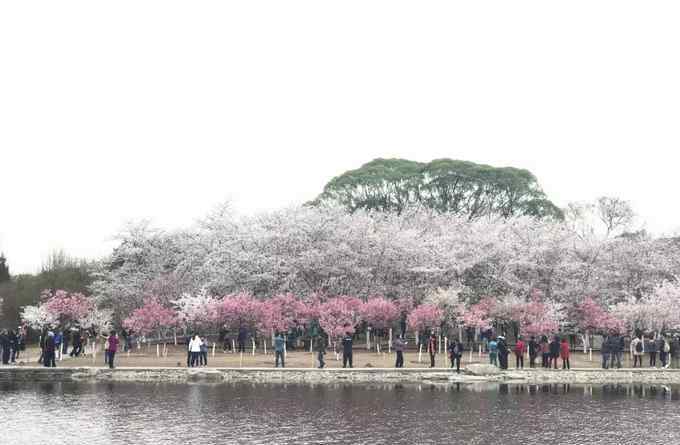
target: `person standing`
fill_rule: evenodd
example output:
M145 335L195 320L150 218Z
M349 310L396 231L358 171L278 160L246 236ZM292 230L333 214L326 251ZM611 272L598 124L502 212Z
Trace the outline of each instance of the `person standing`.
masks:
M642 358L644 354L644 343L639 335L637 336L631 341L630 346L631 354L634 359L633 367L642 367Z
M208 353L209 343L207 337L203 337L201 338L200 359L200 366L202 366L207 367L208 361Z
M194 335L190 335L185 338L186 349L187 351L187 368L191 367L191 356L192 358L191 349L191 343Z
M570 344L565 336L562 340L560 347L560 356L562 360L562 369L570 369Z
M495 338L491 338L488 344L489 356L489 360L491 365L498 366L497 355L498 357L498 344Z
M456 372L460 374L460 366L461 360L464 350L463 343L454 339L449 346L449 353L451 364L451 368L456 367Z
M242 326L239 328L237 340L238 342L238 350L237 352L241 353L241 352L245 353L245 343L247 339L247 335L248 333L246 328Z
M343 368L346 368L348 365L351 369L353 366L353 340L352 335L349 331L345 335L342 340L343 350Z
M549 368L550 362L549 364L550 350L548 339L547 336L543 336L541 340L540 347L542 362L542 367L545 368Z
M396 355L396 359L395 368L403 368L404 362L404 357L403 355L406 343L401 335L393 341L393 346L395 350Z
M45 342L47 338L47 329L44 328L41 332L39 336L39 344L40 354L37 362L40 364L44 363L44 348Z
M515 345L514 352L516 356L516 369L523 369L524 361L525 348L525 344L521 336L518 336L517 340Z
M285 340L282 334L277 331L275 335L274 341L275 355L275 367L278 367L280 362L282 368L285 367L284 356L285 344Z
M110 336L104 335L106 334L101 334L101 335L104 340L104 365L108 364L109 360L109 351L110 341L109 343Z
M114 362L119 343L119 339L116 332L112 330L107 340L108 346L108 363L110 370L115 368Z
M664 336L660 335L659 340L657 345L662 368L668 368L670 364L669 358L670 348L670 344Z
M435 359L437 351L437 340L436 336L433 332L428 339L427 348L430 358L430 368L434 368L435 366Z
M657 342L653 337L649 337L646 342L645 346L645 350L649 353L649 366L656 368L657 348Z
M499 363L501 369L506 370L508 369L508 357L509 351L506 344L504 336L499 336L497 341L498 355Z
M326 352L327 344L326 339L324 335L320 335L316 345L317 351L317 359L319 363L318 369L323 369L325 366L325 362L324 357Z
M2 365L9 365L10 355L10 343L8 334L6 330L2 330L0 333L0 346L2 350Z
M13 365L16 361L16 356L18 347L17 342L17 337L16 333L12 330L10 330L8 334L10 353L10 361Z
M25 340L26 342L25 334L25 330L21 327L20 326L17 330L17 340L16 342L17 346L15 359L19 359L21 352L25 350Z
M611 368L615 367L619 370L622 366L622 362L624 347L625 349L624 337L617 333L610 336L610 340Z
M548 367L550 368L551 362L554 369L558 369L557 365L558 359L560 355L560 339L558 336L554 336L553 340L549 345L549 360Z
M66 333L62 333L62 341L63 343L62 348L59 355L60 360L61 360L64 354L68 354L68 350L69 344L70 335L68 331Z
M609 335L604 335L601 346L601 355L602 369L608 369L611 350L610 352L611 343Z
M54 333L50 330L47 334L44 345L44 357L43 359L45 367L56 367L55 356L55 350Z
M530 368L535 368L535 361L539 351L539 347L534 336L531 336L528 345L528 350L530 361Z
M76 358L80 355L82 348L82 338L81 334L79 330L77 330L73 332L73 339L72 350L70 354L71 357L76 357Z
M672 367L675 369L680 369L680 336L675 335L672 340L670 346L670 352L672 363Z
M62 351L62 346L64 338L63 332L62 331L58 331L55 335L55 356L56 360L60 360L61 359Z
M202 343L200 336L196 333L190 342L189 348L191 355L191 362L190 367L194 367L198 366Z

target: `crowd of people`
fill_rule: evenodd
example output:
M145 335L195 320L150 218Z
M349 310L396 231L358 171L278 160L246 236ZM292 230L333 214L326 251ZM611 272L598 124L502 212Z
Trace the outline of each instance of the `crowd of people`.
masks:
M21 327L16 330L17 331L4 329L0 332L0 353L2 364L5 365L14 364L19 357L22 351L24 351L26 346L26 329Z
M519 335L512 346L504 335L487 335L483 338L489 364L508 370L510 356L514 355L515 369L524 369L526 356L529 368L560 369L571 369L570 356L574 347L566 336L531 336L527 339ZM38 362L47 367L54 367L63 356L78 357L87 349L92 351L98 341L103 347L104 364L114 369L116 353L121 346L125 352L131 350L135 335L131 332L121 331L121 338L116 331L97 334L89 330L72 329L65 331L43 330L39 337L40 355ZM647 335L637 332L629 343L629 351L633 367L672 368L680 369L680 336ZM21 327L16 330L0 330L0 355L3 365L14 364L26 347L27 328ZM623 335L611 334L603 336L600 348L602 369L622 368L627 343ZM186 338L187 367L208 367L209 341L205 335L193 334ZM276 331L272 339L275 367L285 367L287 350L293 349L288 333ZM447 339L448 344L447 353L450 367L459 372L466 344L458 339ZM433 333L429 336L421 337L422 345L429 356L431 369L435 367L442 340ZM348 331L340 340L343 368L353 368L353 335ZM403 331L390 343L396 355L395 368L404 368L404 354L408 344ZM315 339L313 345L319 369L325 368L325 355L330 341L322 335ZM237 352L246 352L247 329L240 329L235 339L238 343ZM225 352L230 341L226 335L223 341Z
M658 367L667 368L671 366L674 368L680 368L680 336L676 335L671 338L663 335L653 336L645 336L641 334L637 334L630 343L630 353L633 358L633 367L644 367L645 354L648 359L648 363L649 367L654 368ZM617 367L620 367L620 356L624 347L622 339L619 343L607 337L602 346L603 367L606 368L607 364L606 356L610 356L612 365L614 365L614 356L617 356ZM659 360L657 363L657 354Z

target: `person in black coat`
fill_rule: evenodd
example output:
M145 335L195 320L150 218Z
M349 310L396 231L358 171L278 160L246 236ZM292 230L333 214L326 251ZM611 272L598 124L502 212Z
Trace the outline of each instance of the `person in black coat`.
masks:
M464 349L462 342L454 340L449 344L448 351L451 363L451 368L453 368L455 363L456 373L460 373L460 364Z
M621 364L624 347L623 338L621 335L613 334L609 336L610 346L609 345L610 358L610 366L613 370L614 367L621 368Z
M530 340L528 343L528 349L530 361L530 368L535 368L535 362L538 352L538 348L539 350L538 344L534 336L530 336Z
M0 346L2 350L2 364L5 365L9 364L10 354L10 343L9 336L6 330L3 330L0 334Z
M11 363L15 363L16 356L18 348L18 341L17 336L13 330L10 330L8 334L9 345L10 355L10 361Z
M78 330L73 332L72 339L72 350L70 354L73 358L73 356L78 357L82 351L82 339L81 332Z
M342 339L343 351L343 368L346 368L348 364L350 369L353 367L353 353L352 355L353 341L352 334L348 332Z
M326 336L322 335L318 339L316 344L317 358L319 364L318 368L322 370L325 366L325 362L324 357L326 352L327 346Z
M245 348L245 343L247 339L248 332L246 328L242 326L242 327L239 328L237 340L238 342L238 348L237 352L241 353L242 352L246 353Z
M550 353L550 357L549 368L551 363L554 364L554 369L558 369L557 365L558 359L560 355L560 340L558 336L555 336L549 346Z
M56 347L54 339L54 333L50 331L47 335L44 345L44 367L56 367L55 356Z
M506 370L508 369L508 357L509 351L507 346L506 341L504 336L499 336L497 340L498 354L499 364L501 369Z

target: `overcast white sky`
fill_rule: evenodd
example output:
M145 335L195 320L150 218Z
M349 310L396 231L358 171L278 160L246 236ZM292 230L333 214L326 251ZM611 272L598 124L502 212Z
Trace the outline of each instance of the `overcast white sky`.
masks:
M400 157L424 161L442 157L530 169L548 194L558 204L610 194L630 200L649 230L667 233L680 227L679 186L680 104L680 1L597 1L334 1L84 1L8 1L0 3L0 250L6 253L13 273L35 271L51 249L63 248L72 255L93 257L107 253L113 245L109 238L128 220L148 218L163 228L185 226L228 197L241 213L287 206L313 198L329 178L377 157Z

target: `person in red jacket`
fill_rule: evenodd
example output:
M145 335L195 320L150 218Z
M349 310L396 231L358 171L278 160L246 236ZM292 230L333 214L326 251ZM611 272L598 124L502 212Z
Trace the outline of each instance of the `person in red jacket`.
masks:
M566 338L562 338L562 341L560 345L560 356L562 360L562 368L565 369L570 369L570 360L569 362L570 354L570 346Z
M521 337L519 335L517 341L515 345L514 352L516 356L516 369L523 369L524 361L524 357L526 346Z
M437 340L436 336L433 332L429 338L427 348L428 346L428 352L430 356L430 368L434 368L435 366L435 358L437 351Z

